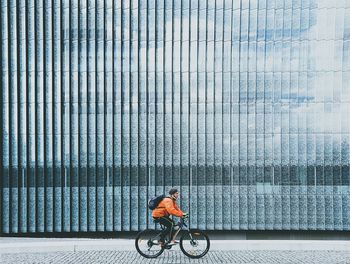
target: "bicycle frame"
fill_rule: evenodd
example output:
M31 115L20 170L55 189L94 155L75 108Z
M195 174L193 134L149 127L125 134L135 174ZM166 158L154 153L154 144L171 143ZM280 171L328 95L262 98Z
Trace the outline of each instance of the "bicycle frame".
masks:
M193 240L190 230L185 222L184 218L180 218L180 220L177 224L178 227L179 225L179 229L177 230L176 231L171 239L175 239L179 232L183 230L184 230L188 231L189 235L192 241L192 238ZM160 234L157 234L158 237L161 233L158 233ZM170 238L170 233L169 236Z
M143 256L147 258L155 258L159 256L166 249L171 249L173 245L177 245L177 243L171 243L171 241L179 235L180 231L184 230L179 239L179 245L182 252L187 256L191 258L200 258L204 256L208 251L210 247L210 242L208 236L202 231L198 229L193 229L189 228L186 222L186 218L181 218L176 225L178 228L174 233L173 237L170 237L172 232L167 235L171 238L164 243L163 239L161 243L160 238L163 237L165 225L160 224L162 231L158 233L156 230L148 229L141 231L138 235L135 240L135 245L138 252ZM204 239L205 243L199 242L206 247L201 251L200 250L200 254L194 254L191 250L186 248L189 246L196 247L199 245L196 235L201 236L200 240ZM146 249L144 250L140 249L140 241L146 241ZM151 248L156 245L159 246L151 252ZM146 236L147 232L151 232L149 237ZM147 238L142 238L144 233Z

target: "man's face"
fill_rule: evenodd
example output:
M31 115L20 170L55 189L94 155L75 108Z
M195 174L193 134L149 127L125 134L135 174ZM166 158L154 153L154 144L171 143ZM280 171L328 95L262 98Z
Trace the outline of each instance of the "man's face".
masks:
M177 200L179 196L179 192L177 192L172 195L174 199L176 199Z

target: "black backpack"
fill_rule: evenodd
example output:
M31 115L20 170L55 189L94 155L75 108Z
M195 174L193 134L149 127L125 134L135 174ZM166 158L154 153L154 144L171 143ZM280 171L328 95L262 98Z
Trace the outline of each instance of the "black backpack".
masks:
M151 211L152 210L156 209L159 204L166 196L163 194L164 195L160 195L152 198L148 201L148 207Z

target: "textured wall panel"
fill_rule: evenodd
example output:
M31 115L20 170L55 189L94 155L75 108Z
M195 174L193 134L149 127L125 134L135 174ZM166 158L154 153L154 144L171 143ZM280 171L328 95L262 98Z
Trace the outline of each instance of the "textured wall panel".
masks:
M2 0L0 7L0 95L1 107L0 118L1 150L0 167L0 233L115 231L139 230L154 226L147 204L148 199L156 194L165 193L173 186L179 187L181 192L180 207L191 215L190 226L211 230L350 230L350 153L350 5L348 1L303 1L207 0L203 1L133 0L113 1L91 0Z

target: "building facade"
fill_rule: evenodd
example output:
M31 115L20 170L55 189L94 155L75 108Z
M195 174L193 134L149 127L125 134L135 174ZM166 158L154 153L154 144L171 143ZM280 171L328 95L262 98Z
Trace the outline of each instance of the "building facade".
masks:
M210 230L350 230L350 1L344 0L122 0L47 0L1 0L0 25L1 128L0 233L127 231L154 227L147 205L148 199L156 194L166 193L173 186L180 188L180 207L190 214L190 226Z

